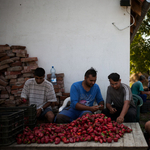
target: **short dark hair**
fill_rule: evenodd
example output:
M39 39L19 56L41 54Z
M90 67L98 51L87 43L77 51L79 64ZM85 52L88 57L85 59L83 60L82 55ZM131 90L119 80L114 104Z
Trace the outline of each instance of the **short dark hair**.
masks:
M45 74L45 70L42 68L39 67L35 69L37 70L34 71L34 75L40 77L44 76Z
M89 75L93 75L91 76L96 77L97 73L97 72L92 66L90 69L86 71L85 76L86 77L87 77L88 79Z
M111 73L108 77L108 79L112 79L114 81L119 81L120 77L121 76L117 73Z
M139 81L145 80L146 79L144 75L142 75L139 77Z

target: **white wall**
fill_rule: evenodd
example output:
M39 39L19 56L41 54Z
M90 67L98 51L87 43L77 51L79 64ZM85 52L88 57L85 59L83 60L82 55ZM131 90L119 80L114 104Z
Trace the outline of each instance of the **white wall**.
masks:
M130 49L130 28L120 31L112 25L113 21L120 28L124 28L130 24L130 17L125 8L120 6L120 0L0 0L0 44L19 45L26 46L30 57L38 57L38 65L46 70L46 74L48 74L52 65L56 68L57 73L64 73L65 75L64 82L65 80L65 91L68 92L72 83L76 81L83 80L85 71L91 67L95 67L98 72L97 82L101 89L102 94L105 100L107 87L109 84L107 77L111 72L118 72L121 76L122 82L129 84L129 71Z

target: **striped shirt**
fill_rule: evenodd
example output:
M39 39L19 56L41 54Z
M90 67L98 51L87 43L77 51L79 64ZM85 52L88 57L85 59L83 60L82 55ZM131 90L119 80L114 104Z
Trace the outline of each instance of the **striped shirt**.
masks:
M41 84L37 84L35 80L35 78L31 78L33 79L28 79L25 83L21 94L21 98L29 99L29 105L34 104L36 104L37 108L37 109L41 107L48 102L57 102L56 97L53 86L50 82L44 79L44 80Z
M135 107L135 105L133 99L131 90L129 86L123 83L121 83L119 89L115 90L117 89L115 89L111 86L108 87L107 92L106 103L112 104L112 103L117 107L123 107L124 103L125 100L129 100L130 101L130 105L134 107Z

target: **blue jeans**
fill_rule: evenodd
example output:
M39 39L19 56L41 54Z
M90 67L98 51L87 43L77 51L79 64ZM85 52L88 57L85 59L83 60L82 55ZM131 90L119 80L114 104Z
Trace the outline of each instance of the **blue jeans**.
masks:
M146 102L147 95L145 94L139 94L139 95L143 100L143 102Z
M64 108L59 114L58 113L54 120L55 123L68 123L72 121L77 119L77 118L82 116L84 114L88 113L92 114L92 112L87 110L84 111L71 108L72 107L68 107Z

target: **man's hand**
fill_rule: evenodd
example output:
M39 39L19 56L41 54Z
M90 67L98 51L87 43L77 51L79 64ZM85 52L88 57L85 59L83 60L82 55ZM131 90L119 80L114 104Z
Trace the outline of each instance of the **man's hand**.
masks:
M95 111L99 110L99 106L97 105L95 106L91 106L90 109L91 112L97 112Z
M111 108L110 110L110 114L113 114L117 112L118 111L114 108Z
M37 117L39 117L42 111L42 109L40 108L38 109L37 110Z
M120 116L119 116L116 121L116 122L120 124L124 122L124 117Z
M104 109L104 105L100 104L102 105L98 105L99 109L102 110Z

